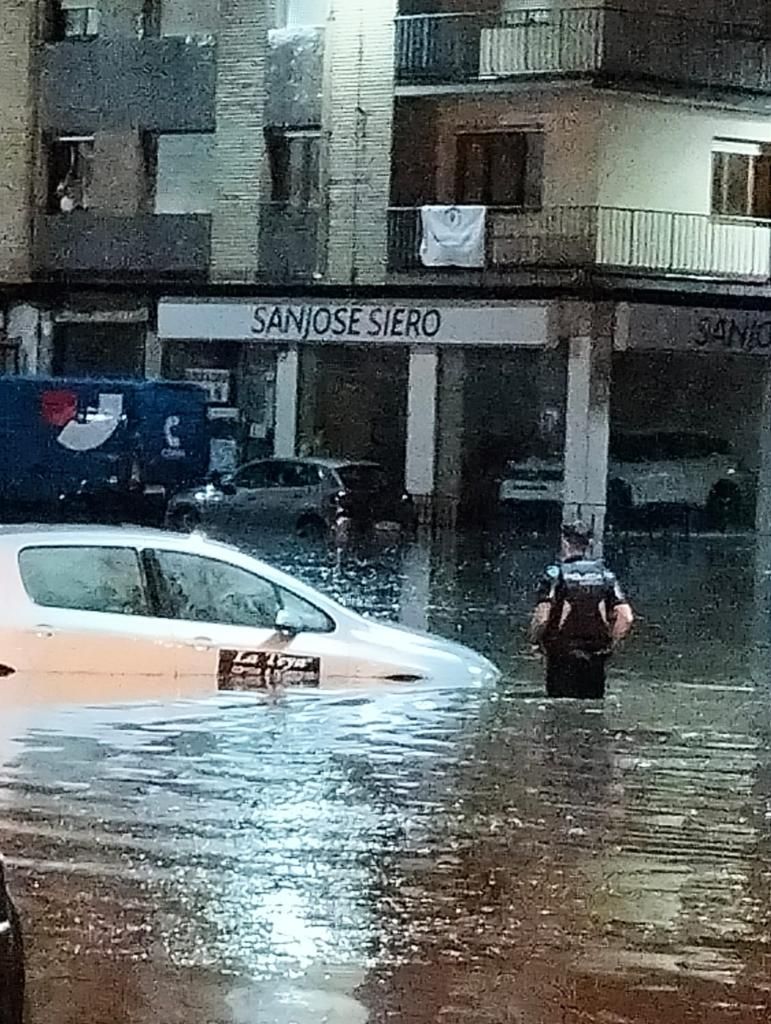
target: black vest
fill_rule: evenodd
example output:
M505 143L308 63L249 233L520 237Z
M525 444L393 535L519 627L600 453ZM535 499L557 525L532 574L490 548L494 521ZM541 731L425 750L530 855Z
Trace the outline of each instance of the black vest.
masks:
M609 599L613 594L614 578L601 561L589 560L576 560L563 563L550 569L549 574L553 579L551 599L552 609L545 639L546 647L558 651L582 650L590 653L600 653L609 649L611 633Z

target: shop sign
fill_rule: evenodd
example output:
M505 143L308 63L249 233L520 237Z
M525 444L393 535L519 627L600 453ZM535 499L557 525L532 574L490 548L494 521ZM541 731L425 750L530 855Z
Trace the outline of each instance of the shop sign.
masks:
M371 304L307 302L286 302L268 300L258 303L218 302L162 302L159 308L159 335L166 339L246 340L288 344L300 342L378 344L439 344L544 346L547 341L547 306L535 303L514 305L497 304L438 306L427 304Z
M199 368L190 368L185 371L186 380L201 386L207 391L209 403L228 405L230 398L230 371L221 369Z
M619 308L616 337L617 347L648 350L669 350L760 355L771 355L771 313L720 309L632 305Z

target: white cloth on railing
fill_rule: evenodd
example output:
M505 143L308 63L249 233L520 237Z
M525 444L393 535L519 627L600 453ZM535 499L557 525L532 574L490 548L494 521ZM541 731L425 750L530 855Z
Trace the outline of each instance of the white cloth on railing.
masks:
M486 206L460 206L432 205L421 207L422 237L420 251L421 261L425 267L445 267L484 268L485 260Z

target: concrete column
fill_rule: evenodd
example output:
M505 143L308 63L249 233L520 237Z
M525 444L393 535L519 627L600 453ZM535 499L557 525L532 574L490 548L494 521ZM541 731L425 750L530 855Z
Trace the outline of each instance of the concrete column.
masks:
M300 355L298 398L298 419L297 436L298 452L312 454L324 454L317 450L317 441L324 440L317 437L319 426L317 418L319 399L318 389L319 361L319 351L314 347L307 345L302 348Z
M146 333L144 357L144 375L147 380L159 379L162 375L163 344L156 331L152 330L148 328Z
M2 0L0 7L0 94L2 98L2 123L0 127L0 159L2 163L2 183L0 187L0 279L5 283L28 280L30 274L31 258L31 193L36 113L36 102L32 91L35 78L32 68L35 51L35 5L26 0Z
M218 37L216 104L216 146L217 194L212 219L212 279L223 281L251 281L256 277L259 267L259 238L265 146L264 132L265 72L269 22L267 0L229 0L222 4Z
M435 485L435 471L437 426L438 352L435 346L413 349L410 354L408 386L406 456L405 465L405 488L415 501L422 525L430 524Z
M431 602L431 586L432 554L431 545L424 536L420 541L409 544L403 551L401 569L400 620L405 626L416 630L429 631L430 627L429 616L429 609Z
M762 407L758 441L759 459L757 490L756 521L756 530L759 537L771 537L771 363L767 363L764 370L764 385Z
M439 527L452 529L456 526L462 490L463 462L464 408L465 354L461 348L443 348L440 354L440 366L437 407L436 476L436 522Z
M297 439L297 407L299 372L299 354L297 345L279 353L277 359L275 413L274 456L289 459L295 455Z
M54 348L54 326L52 312L44 309L40 314L40 328L38 350L37 368L36 372L41 375L51 374L53 368Z
M41 316L39 311L36 307L26 304L21 304L10 308L7 319L6 328L6 335L9 342L19 346L19 352L20 372L30 374L38 373L39 360Z
M394 51L396 0L333 0L325 40L325 66L322 111L322 124L326 147L323 175L327 205L326 231L320 233L326 244L326 258L320 261L330 282L375 284L385 280L387 237L387 213L390 193L393 114Z
M566 406L563 519L582 518L594 527L596 553L601 554L605 527L608 455L612 342L609 330L596 310L590 307L580 309L572 319L572 331L569 336L568 387Z

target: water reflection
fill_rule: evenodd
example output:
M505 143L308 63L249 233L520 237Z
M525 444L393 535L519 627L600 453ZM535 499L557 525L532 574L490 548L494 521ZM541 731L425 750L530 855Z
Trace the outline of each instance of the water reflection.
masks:
M630 544L610 554L643 616L640 634L613 669L610 698L602 705L553 704L542 698L541 666L526 657L521 626L529 607L531 585L549 552L538 546L393 550L339 564L288 550L280 556L285 566L376 615L398 614L481 647L505 665L506 678L490 691L429 688L288 697L278 700L228 699L86 710L37 710L2 721L0 841L9 858L30 934L32 1022L181 1022L459 1024L511 1021L741 1024L770 1019L771 731L767 652L757 609L757 573L751 552L719 539L669 547Z

